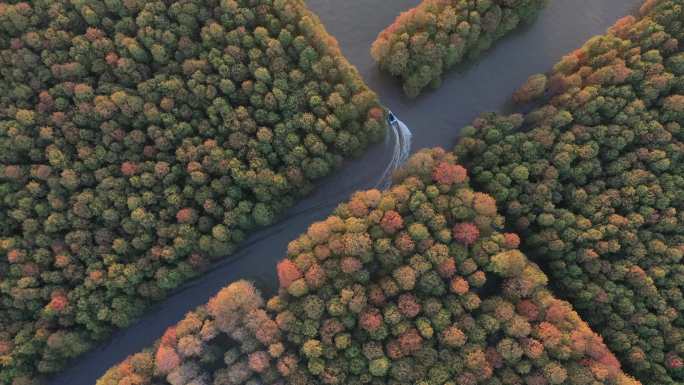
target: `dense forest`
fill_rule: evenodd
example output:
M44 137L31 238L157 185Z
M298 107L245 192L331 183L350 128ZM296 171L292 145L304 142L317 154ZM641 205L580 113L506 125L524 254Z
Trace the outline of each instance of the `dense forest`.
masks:
M672 385L684 383L684 264L684 60L681 44L684 37L684 3L680 0L647 1L641 9L644 18L627 17L617 22L605 35L592 38L584 46L562 59L548 75L533 76L516 94L519 101L544 100L527 116L486 114L465 129L455 152L472 173L473 185L494 197L511 230L518 232L522 239L521 248L545 268L553 288L567 298L624 364L626 369L648 384Z
M681 385L684 379L684 153L684 0L646 0L636 16L628 16L559 61L548 73L532 75L511 97L527 112L508 115L486 112L462 130L454 150L420 149L394 174L392 187L358 192L288 245L286 257L277 264L278 289L268 301L250 281L233 282L170 329L153 346L110 368L97 385L639 385ZM149 306L236 249L253 230L271 224L314 187L316 181L385 136L388 113L302 0L12 0L0 3L0 385L36 385L118 329L132 324ZM478 55L515 28L536 18L546 0L427 0L401 16L374 42L371 53L382 69L401 79L408 97L439 84L448 68Z
M456 163L456 156L442 149L420 150L395 176L394 185L386 191L370 190L356 193L349 201L340 205L327 220L310 225L308 231L288 245L287 257L278 264L279 294L265 302L251 284L243 281L232 284L164 334L152 349L133 355L104 375L97 385L144 384L198 385L315 384L465 385L486 384L590 384L635 385L640 383L624 375L616 358L565 301L557 299L547 290L547 276L518 250L519 236L503 232L504 218L498 214L494 197L471 190L466 169Z
M681 0L646 1L637 17L628 16L563 59L547 74L533 75L514 95L514 101L532 103L532 112L512 115L484 114L463 130L453 154L435 150L422 152L412 158L388 192L360 192L325 221L310 228L308 233L289 245L288 258L279 264L280 295L268 302L266 312L275 314L279 341L294 351L287 360L299 359L295 370L281 372L280 361L273 356L274 384L290 372L287 383L538 384L633 383L621 374L617 361L565 302L553 298L546 288L547 277L517 250L518 246L548 272L549 287L572 303L589 325L601 335L627 371L648 384L681 384L684 380L684 296L683 174L684 60L679 41L684 37L684 10ZM123 364L103 377L137 373ZM256 383L261 372L255 371L234 383ZM539 357L530 351L529 338L539 341ZM472 185L492 196L473 192L466 186L468 174ZM559 313L572 322L553 323ZM526 289L546 294L527 297ZM241 365L249 366L250 358L246 352ZM600 346L601 353L581 349ZM152 382L163 377L147 373ZM495 214L497 205L504 218Z
M410 97L416 97L427 87L437 88L441 84L444 73L460 62L478 57L496 41L517 28L520 24L531 23L548 0L423 0L418 6L400 15L392 24L379 34L371 49L371 54L381 69L401 79L405 93Z
M231 254L254 228L272 223L294 202L312 189L313 181L332 172L344 158L360 154L369 144L385 136L386 111L340 52L337 44L300 0L156 0L37 0L28 2L0 2L0 384L28 384L36 373L51 373L63 367L67 359L83 353L116 328L128 326L144 309L219 258Z

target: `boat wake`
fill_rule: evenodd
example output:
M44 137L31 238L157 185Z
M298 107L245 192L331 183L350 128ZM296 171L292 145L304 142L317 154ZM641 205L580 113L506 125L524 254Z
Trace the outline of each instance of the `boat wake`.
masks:
M386 144L388 144L390 140L394 140L394 146L391 160L387 166L375 187L381 189L385 189L391 186L392 178L392 173L402 165L409 157L411 150L411 146L412 134L409 128L390 111L388 116L388 120L392 133L392 138L387 135Z

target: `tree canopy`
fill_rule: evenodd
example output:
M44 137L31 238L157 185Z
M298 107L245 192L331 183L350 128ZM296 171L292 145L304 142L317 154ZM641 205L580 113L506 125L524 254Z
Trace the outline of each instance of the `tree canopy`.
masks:
M406 95L413 98L417 96L427 87L437 88L441 84L444 74L458 63L476 58L493 45L493 43L514 30L521 24L531 23L546 4L546 0L424 0L416 7L403 13L389 26L379 34L371 49L372 56L382 70L401 79Z
M132 356L110 370L98 381L98 385L145 384L197 385L308 384L371 385L582 384L636 385L640 383L624 374L616 358L565 301L557 299L546 289L547 277L517 249L520 240L516 234L502 232L504 218L498 215L494 197L471 190L465 169L457 164L455 156L441 149L419 151L395 177L394 185L386 191L370 190L356 193L349 201L340 205L328 219L311 225L307 232L289 244L287 255L278 265L279 293L264 304L249 284L239 281L222 290L215 298L166 332L153 348Z
M672 385L684 382L684 189L684 65L681 42L684 37L684 4L679 0L647 1L641 9L642 18L626 17L617 22L605 35L594 37L579 49L563 58L548 75L548 83L536 95L547 94L534 111L526 115L501 116L487 113L467 127L455 151L472 173L474 185L495 197L510 227L521 234L523 250L546 268L552 287L567 298L596 332L600 333L628 370L644 382ZM537 88L528 83L518 94ZM532 77L531 82L541 84L540 77Z
M231 254L253 229L273 223L283 211L311 190L315 180L332 172L344 158L359 155L370 143L383 137L386 127L385 110L342 55L337 44L300 0L78 0L40 0L0 2L0 385L55 371L116 328L128 326L148 305L199 272L213 260Z

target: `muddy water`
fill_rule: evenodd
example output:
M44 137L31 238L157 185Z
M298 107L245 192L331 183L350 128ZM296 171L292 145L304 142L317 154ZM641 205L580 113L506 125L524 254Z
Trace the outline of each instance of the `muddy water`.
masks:
M379 31L389 24L400 12L418 4L420 0L307 0L309 5L320 17L330 33L338 39L344 53L359 70L369 85L380 94L381 100L412 130L412 150L430 146L452 147L458 133L458 128L467 124L481 112L509 110L509 95L531 74L548 70L561 56L576 48L593 35L602 33L617 19L636 10L642 0L552 0L536 23L501 41L478 61L464 66L448 76L442 87L411 101L405 98L398 83L378 72L369 55L369 48ZM51 379L50 385L91 385L110 367L130 355L153 343L167 327L179 321L185 313L204 303L221 288L233 281L243 278L254 280L263 288L271 287L275 281L275 264L283 256L288 242L306 229L310 223L325 218L338 203L344 200L354 191L376 186L393 154L395 144L389 140L370 149L363 158L349 162L333 176L322 181L317 191L292 209L279 224L255 233L238 253L220 263L199 279L186 285L166 300L149 310L141 320L132 326L116 333L110 341L80 358L67 370Z

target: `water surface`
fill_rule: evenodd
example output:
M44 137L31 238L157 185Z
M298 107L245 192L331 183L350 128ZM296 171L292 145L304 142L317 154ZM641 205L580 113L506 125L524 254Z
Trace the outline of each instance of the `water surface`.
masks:
M379 32L392 22L399 13L418 4L420 0L308 0L309 7L319 15L329 32L338 39L344 54L359 70L366 81L380 96L381 101L409 126L413 134L413 150L436 146L451 148L458 134L458 128L466 125L482 112L508 109L511 93L532 74L549 70L562 56L578 47L591 36L602 33L617 19L636 10L643 0L552 0L536 22L499 42L478 61L465 65L448 75L439 90L427 92L415 100L409 100L403 96L400 84L377 70L369 54L371 44ZM283 257L288 242L306 230L309 224L327 217L333 208L355 191L374 187L391 158L394 145L391 140L372 148L360 159L348 162L334 175L324 179L314 193L294 207L279 224L254 233L239 252L220 263L200 278L186 285L162 302L150 309L143 318L129 328L116 332L111 340L75 361L70 368L51 379L50 385L92 385L111 366L154 342L166 328L178 322L185 313L204 303L219 290L231 282L243 278L255 280L259 286L269 288L276 282L275 263Z

